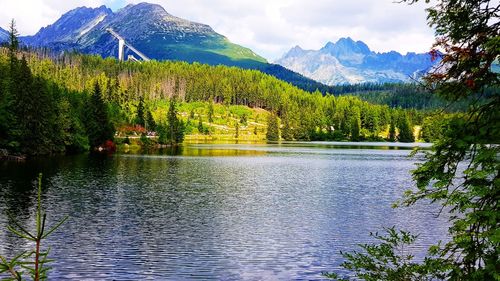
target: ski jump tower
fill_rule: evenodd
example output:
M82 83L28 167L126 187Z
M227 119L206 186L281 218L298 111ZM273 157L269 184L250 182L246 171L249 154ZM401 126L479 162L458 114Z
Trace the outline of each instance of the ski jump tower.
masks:
M118 57L119 61L124 61L124 50L125 46L135 53L136 54L145 61L149 61L150 59L145 55L141 52L125 41L125 39L117 33L111 28L107 28L106 31L107 31L113 35L118 41ZM132 55L129 55L127 60L140 61Z

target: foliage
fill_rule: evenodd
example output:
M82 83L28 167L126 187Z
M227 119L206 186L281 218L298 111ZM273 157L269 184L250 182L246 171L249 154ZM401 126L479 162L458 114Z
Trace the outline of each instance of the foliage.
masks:
M267 128L266 139L269 141L278 141L279 139L279 128L278 117L274 114L270 114L268 117L268 123L267 121L268 126Z
M391 120L389 130L388 140L391 142L395 142L396 140L396 130L395 125L394 118L391 118Z
M0 255L0 274L5 273L9 274L11 276L4 280L23 280L23 273L28 273L34 281L47 280L47 274L50 269L51 268L46 265L54 260L48 258L50 249L44 250L41 249L42 240L43 241L63 224L69 218L66 217L50 228L46 228L46 215L41 206L42 180L42 174L40 174L38 180L38 192L36 218L36 228L35 232L30 232L17 221L13 216L9 214L12 224L7 227L9 231L18 237L35 243L35 248L33 251L21 253L9 261L4 257Z
M10 63L12 69L13 64L15 64L17 60L16 56L19 48L19 42L18 38L19 34L16 28L16 24L14 19L12 19L9 25L9 42L8 46Z
M448 116L444 114L434 114L436 115L429 116L424 119L422 126L422 139L427 142L434 142L443 137L443 132L446 130L444 126L445 126Z
M282 120L283 122L282 134L282 138L287 141L292 141L294 138L292 129L290 126L290 122L288 118L288 116L284 115Z
M214 107L213 103L214 102L210 101L208 111L208 121L209 123L213 123Z
M151 111L147 111L146 118L146 128L150 131L155 131L156 129L156 123L152 114Z
M136 119L135 123L143 127L145 127L146 123L145 118L144 98L141 96L140 95L139 102L137 108Z
M341 266L351 271L360 279L370 281L429 281L444 277L443 269L440 265L438 259L428 258L419 263L413 260L415 259L410 250L418 236L402 230L398 231L393 227L384 229L386 235L381 235L377 233L370 233L371 236L380 241L380 244L363 244L358 246L364 251L349 253L341 253L346 260ZM338 280L350 280L347 276L342 277L335 273L323 273L326 277Z
M75 152L88 149L88 140L82 122L81 109L85 107L80 96L76 96L74 91L69 91L48 79L33 73L30 65L24 55L19 59L17 32L12 20L10 34L10 41L7 58L0 55L0 147L6 148L12 152L33 155L67 152Z
M239 137L239 123L237 122L236 121L234 125L235 127L235 139L238 139Z
M434 127L439 129L440 133L430 136L435 141L432 150L424 153L426 160L419 164L413 175L417 188L407 191L399 206L410 206L423 200L440 204L442 208L440 213L445 213L449 218L451 226L449 228L450 240L443 244L439 243L429 249L434 258L426 258L435 265L434 272L441 272L436 278L450 280L500 280L500 225L499 221L500 181L500 116L499 73L494 71L493 64L500 55L500 22L499 17L500 3L486 0L442 0L434 2L427 10L429 23L436 29L437 39L432 52L433 56L441 58L438 68L425 77L428 87L450 102L465 102L469 104L466 112L446 117L434 126L427 124L427 130ZM362 256L351 254L351 269L358 273L376 274L378 269L354 259ZM367 259L377 258L377 252L368 253ZM384 265L383 271L391 270L391 265ZM407 0L411 5L419 0ZM493 89L498 90L492 94L486 94ZM410 271L418 274L418 267ZM398 261L397 268L405 265ZM356 274L359 277L371 276Z
M103 100L102 95L101 89L98 83L95 83L93 92L89 99L88 98L85 114L85 125L89 140L89 144L94 148L99 146L103 144L106 140L112 140L114 135L114 128L109 119L107 111L107 107Z
M71 54L64 54L56 59L46 58L34 52L28 58L29 64L34 74L53 81L62 87L77 92L91 91L94 83L99 83L103 93L103 99L115 110L110 117L116 127L133 123L137 114L137 105L140 99L144 99L145 108L150 109L155 120L160 123L165 115L158 111L160 104L174 95L181 102L194 105L186 107L184 112L207 116L206 124L216 123L219 118L225 119L226 125L233 126L230 117L216 112L223 106L230 106L231 113L244 121L244 112L249 117L252 111L248 108L258 108L274 112L283 120L285 113L294 140L328 140L334 139L331 128L342 129L337 135L341 134L346 141L350 138L350 118L358 108L360 112L362 138L380 135L380 129L390 125L388 116L405 111L401 109L392 109L387 106L370 104L354 97L348 96L335 97L330 95L324 96L319 92L308 93L280 80L255 70L245 70L233 67L204 65L196 63L192 64L171 61L159 62L154 61L138 64L130 62L118 63L112 59L104 59L94 56ZM409 114L412 124L420 124L426 113L415 111ZM196 106L201 102L204 107Z
M498 89L500 82L499 73L493 71L492 65L500 55L500 24L499 17L500 3L486 0L465 0L459 1L443 0L428 9L428 18L431 25L435 27L437 36L433 54L442 57L439 67L425 78L438 94L450 101L468 100L478 94L481 99L473 101L466 112L462 115L453 116L444 122L444 132L436 141L432 152L426 153L426 161L418 166L413 174L418 188L409 192L401 204L408 206L423 199L429 199L440 204L449 212L451 225L449 231L452 239L438 250L443 262L452 267L447 276L451 280L500 280L500 270L499 208L500 190L500 148L498 144L500 140L500 95L496 94L485 96L487 89Z
M149 131L168 132L156 127L156 123L167 124L168 99L176 97L180 106L177 110L179 120L183 120L184 133L196 132L196 114L200 120L198 132L204 135L215 132L229 135L236 117L243 126L240 131L264 132L265 120L258 122L254 113L259 110L266 115L273 111L283 123L283 140L378 140L386 138L391 116L407 113L411 124L420 125L429 113L371 104L356 97L324 95L319 91L309 93L256 70L248 70L232 67L169 61L162 62L152 61L139 64L131 62L119 63L113 59L70 53L54 56L44 50L33 50L21 53L26 57L26 64L31 72L31 83L20 83L25 77L17 68L10 72L9 50L0 48L0 127L0 147L32 154L45 154L57 152L80 151L96 146L106 137L99 132L106 132L107 138L112 138L113 126L118 128L138 124ZM44 118L34 118L35 122L27 123L36 130L24 129L23 122L16 122L22 112L29 112ZM101 92L101 102L95 94L88 98L88 93L94 93L97 83ZM94 108L91 103L98 104L100 120L95 119ZM393 85L391 89L405 89L413 86ZM31 111L30 107L42 100L37 111ZM37 132L36 128L51 128L40 131L34 138L32 132ZM20 105L18 113L13 112L13 105ZM20 54L16 53L11 60L16 61ZM357 86L352 89L360 89L367 86ZM373 85L367 88L374 89L379 86ZM43 140L41 145L33 140ZM256 122L247 122L253 118Z
M406 115L399 117L399 132L398 141L402 142L406 142L410 143L415 141L415 139L411 125L409 119L407 115Z
M185 125L183 121L178 118L177 113L177 105L175 98L171 98L169 108L167 116L167 125L161 125L162 128L159 131L159 143L162 144L176 145L182 143L184 139L184 129Z
M351 126L350 132L352 141L359 141L360 139L361 122L360 118L360 114L359 110L355 110L352 115L351 118L350 122Z

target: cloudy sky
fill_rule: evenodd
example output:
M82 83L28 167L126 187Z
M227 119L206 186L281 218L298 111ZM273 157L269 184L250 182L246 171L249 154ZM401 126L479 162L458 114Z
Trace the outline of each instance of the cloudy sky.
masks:
M411 6L397 3L393 0L141 0L0 0L0 26L6 29L11 18L15 18L21 35L35 34L40 28L56 21L63 13L80 6L96 7L104 4L116 11L127 4L147 1L160 4L172 15L211 25L217 32L226 36L233 42L248 47L272 62L292 47L298 45L306 49L319 49L329 41L334 42L340 38L349 36L354 39L364 41L372 50L380 52L394 50L404 53L409 51L422 52L428 51L433 41L433 31L426 25L425 3Z

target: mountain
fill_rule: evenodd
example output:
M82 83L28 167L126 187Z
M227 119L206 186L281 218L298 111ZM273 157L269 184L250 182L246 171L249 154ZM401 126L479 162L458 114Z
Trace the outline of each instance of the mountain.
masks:
M212 65L226 65L258 70L286 81L304 90L313 91L326 86L278 65L269 63L263 58L247 48L232 43L224 36L215 32L210 26L185 20L171 15L159 5L146 3L141 3L134 5L129 5L115 12L104 6L93 8L82 7L71 10L54 23L41 29L38 33L32 36L21 37L21 41L27 45L37 47L47 47L56 52L68 50L74 50L89 54L98 54L104 57L117 57L118 51L118 42L106 29L111 28L127 40L127 42L152 59L163 60L174 60L204 63ZM125 57L132 53L126 48Z
M165 60L178 60L205 63L214 65L219 64L248 67L256 66L268 62L263 58L259 56L249 49L232 43L225 37L215 32L210 26L193 22L170 15L160 5L144 3L129 5L114 13L107 7L92 8L82 7L69 11L53 24L43 28L33 36L22 37L23 42L28 45L49 47L57 51L73 49L90 54L99 54L105 57L118 55L118 42L106 29L111 28L123 37L133 46L152 59ZM125 57L131 53L126 47Z
M419 77L426 72L434 65L429 54L424 54L408 53L404 55L394 51L383 53L378 53L371 51L369 47L362 41L355 41L349 37L339 39L336 43L328 42L324 47L319 50L304 50L298 46L294 47L281 58L276 63L317 81L329 85L368 83L406 82Z
M101 7L93 9L93 8L82 7L70 11L65 14L53 24L40 29L40 31L33 36L24 37L23 41L27 44L34 46L45 46L53 44L62 44L66 43L70 45L74 44L87 33L108 17L113 14L111 10L102 5Z
M9 33L5 30L0 27L0 42L3 42L8 41L9 35Z

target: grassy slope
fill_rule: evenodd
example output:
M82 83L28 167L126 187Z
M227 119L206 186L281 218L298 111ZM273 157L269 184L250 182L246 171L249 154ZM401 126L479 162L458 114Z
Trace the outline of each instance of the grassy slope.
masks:
M227 38L220 36L215 36L202 39L198 38L186 38L178 42L171 40L166 40L161 37L155 38L151 38L147 43L143 42L139 42L132 44L137 48L147 54L152 58L160 60L173 60L204 63L212 65L220 65L237 66L247 68L258 68L268 63L264 58L256 54L249 49L230 42Z
M186 141L203 141L207 140L218 141L232 141L236 140L235 135L236 131L235 127L237 123L239 127L239 132L238 141L247 141L254 142L265 141L265 136L267 128L267 120L269 112L262 109L236 105L227 106L220 104L214 104L214 110L213 121L211 124L208 119L209 104L206 102L192 102L190 103L181 103L178 108L180 117L187 124L186 137ZM168 102L164 100L154 102L153 106L156 108L152 114L157 122L166 122L166 118L168 110ZM200 116L204 128L208 129L209 133L203 132L199 132L198 128ZM242 124L241 120L244 115L248 118L246 124ZM190 117L192 111L194 114L194 118Z

